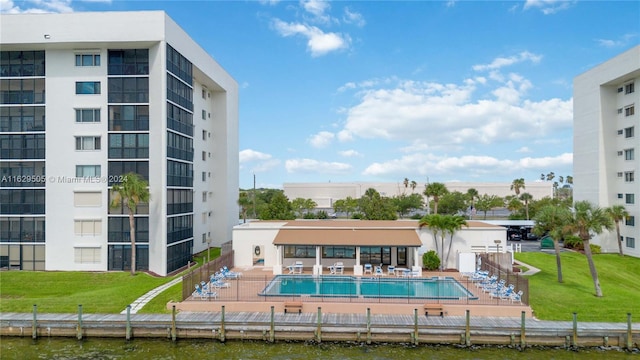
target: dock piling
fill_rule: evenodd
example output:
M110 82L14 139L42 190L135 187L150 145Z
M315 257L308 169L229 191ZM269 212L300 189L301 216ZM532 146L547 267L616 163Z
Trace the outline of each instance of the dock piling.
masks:
M77 338L78 340L82 340L83 335L82 322L82 306L80 303L78 306L78 313L77 332Z
M172 341L176 341L177 336L176 331L176 306L174 305L172 305L172 312L171 331L171 335Z
M273 343L275 340L275 332L274 313L274 306L272 305L270 309L271 313L270 314L270 328L269 341Z
M322 316L322 312L321 307L318 307L317 320L317 322L316 339L319 344L321 341Z
M470 345L471 347L470 330L470 310L466 310L466 314L465 333L465 345L469 347Z
M577 336L578 338L577 329L577 313L575 312L573 312L573 331L572 344L570 344L574 347L577 346Z
M371 315L370 308L367 308L366 317L366 321L367 321L366 325L367 333L366 342L367 344L371 344Z
M633 346L632 327L632 317L631 313L627 313L627 336L626 347L628 350L632 350Z
M35 303L33 306L33 312L32 331L32 339L37 339L37 306Z
M220 336L220 340L221 342L225 342L225 335L226 337L225 328L225 307L223 304L221 307L221 319Z
M126 329L125 334L126 340L130 340L131 338L131 321L130 317L131 305L127 305L126 312Z
M525 311L522 311L521 314L521 327L520 340L520 344L521 348L525 348L526 346L526 334L525 325L526 315Z

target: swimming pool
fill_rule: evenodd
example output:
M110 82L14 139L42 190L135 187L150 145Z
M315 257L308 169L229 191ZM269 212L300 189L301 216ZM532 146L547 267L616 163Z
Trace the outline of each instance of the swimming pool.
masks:
M412 278L377 278L342 276L281 275L280 275L276 275L258 295L265 296L297 296L385 298L403 298L408 297L426 299L459 300L475 300L479 298L469 291L452 277Z

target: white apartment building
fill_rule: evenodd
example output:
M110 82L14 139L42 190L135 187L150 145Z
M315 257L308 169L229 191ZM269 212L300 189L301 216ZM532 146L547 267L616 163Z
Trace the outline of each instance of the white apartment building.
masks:
M237 224L238 172L238 86L235 80L177 24L162 11L0 15L0 220L0 267L5 269L106 271L131 269L128 209L110 209L110 187L130 171L139 174L149 182L151 201L138 207L135 217L137 253L136 268L165 275L185 266L195 253L231 240L233 226Z
M634 110L640 104L640 45L629 50L587 71L574 79L573 107L574 115L574 146L573 150L574 168L574 200L587 200L602 207L606 207L618 204L624 205L630 215L621 225L621 239L625 253L629 255L640 256L640 228L640 199L640 182L635 180L640 174L640 115ZM594 239L594 243L601 245L604 251L617 252L618 246L615 231L603 234Z

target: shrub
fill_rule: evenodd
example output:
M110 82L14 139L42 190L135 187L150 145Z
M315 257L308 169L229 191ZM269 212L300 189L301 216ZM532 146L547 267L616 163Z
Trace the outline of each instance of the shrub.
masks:
M316 214L312 213L313 212L308 212L303 215L303 219L317 219Z
M320 219L328 219L328 215L326 211L319 211L317 214L317 218Z
M437 254L434 250L431 250L425 253L424 253L422 258L423 262L423 268L426 270L430 271L437 270L440 266L440 260Z
M590 244L590 247L592 254L601 254L601 246L592 244Z
M584 250L584 246L582 240L577 236L574 235L570 235L564 238L564 247L568 249L580 250Z
M418 213L415 214L411 215L411 217L410 218L414 220L419 220L424 216Z
M351 219L362 219L364 216L364 214L360 213L354 213L351 215Z

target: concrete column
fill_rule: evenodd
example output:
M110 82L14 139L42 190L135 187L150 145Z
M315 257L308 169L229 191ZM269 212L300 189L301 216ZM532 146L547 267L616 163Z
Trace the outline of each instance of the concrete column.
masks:
M359 276L363 275L363 267L360 263L360 247L357 247L355 248L356 252L356 263L355 263L353 272L355 276Z
M283 247L281 245L277 245L275 246L276 250L276 254L275 259L276 257L275 263L273 266L272 271L273 275L278 275L282 274L283 269L282 260L283 257L282 252Z

